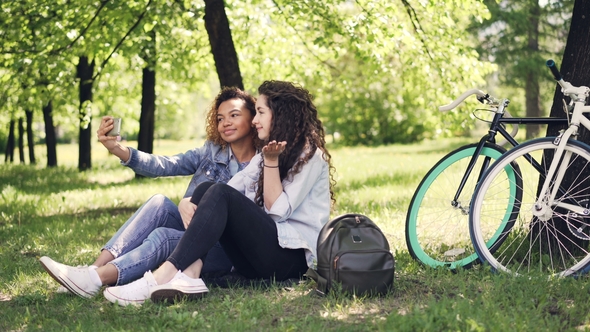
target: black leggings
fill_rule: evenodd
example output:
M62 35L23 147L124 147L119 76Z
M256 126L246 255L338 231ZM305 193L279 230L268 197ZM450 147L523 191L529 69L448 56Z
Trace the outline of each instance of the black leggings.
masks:
M248 278L274 278L279 281L291 278L299 278L308 269L304 249L286 249L281 247L278 242L276 225L273 219L260 207L241 193L226 184L206 182L197 186L190 201L198 206L188 228L168 260L178 269L182 271L197 260L204 257L218 240L237 271Z

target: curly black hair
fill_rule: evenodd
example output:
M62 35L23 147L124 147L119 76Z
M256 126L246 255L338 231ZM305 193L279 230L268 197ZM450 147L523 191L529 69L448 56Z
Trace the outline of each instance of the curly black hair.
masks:
M330 197L334 204L335 200L333 189L335 185L334 174L335 170L331 162L331 156L326 148L325 133L322 123L318 116L318 112L313 102L313 97L307 89L290 82L270 80L262 83L258 89L258 93L266 97L268 106L272 112L271 129L268 141L287 142L286 149L279 156L279 169L281 181L300 172L302 167L310 160L319 148L323 153L323 157L329 165L330 173ZM259 206L263 206L263 174L261 170L255 200ZM258 167L263 168L263 159Z

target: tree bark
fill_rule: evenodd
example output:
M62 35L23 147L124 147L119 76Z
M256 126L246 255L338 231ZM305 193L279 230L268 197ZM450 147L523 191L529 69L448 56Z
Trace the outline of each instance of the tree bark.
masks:
M153 154L153 146L155 122L155 95L156 73L154 69L147 67L143 69L142 90L142 96L140 121L140 127L138 137L138 150Z
M156 73L155 69L156 61L156 31L152 30L148 32L149 38L143 50L143 58L147 65L143 68L142 85L142 89L141 112L139 121L140 125L138 136L138 150L153 154L153 147L155 124L156 92L155 90L156 82ZM141 178L144 177L136 173L135 178Z
M45 128L45 134L46 138L45 141L47 152L47 167L57 167L57 159L56 146L57 142L56 138L55 127L53 123L52 112L52 101L48 101L48 103L42 108Z
M230 86L234 86L244 90L241 74L239 67L239 63L232 37L228 19L226 14L223 0L205 0L205 17L204 15L205 26L208 34L211 47L211 51L214 58L216 68L221 87Z
M541 117L541 111L540 80L539 70L534 68L529 67L526 74L525 93L525 97L526 117ZM539 52L539 20L541 13L541 9L538 0L534 0L530 2L531 7L529 11L529 21L527 53L531 55L538 54ZM540 133L541 125L526 125L526 140L537 137Z
M14 161L14 151L15 143L14 128L15 124L14 120L11 119L10 123L9 124L9 134L7 139L7 143L5 153L5 162L8 162L13 163Z
M587 56L590 51L590 2L583 0L576 0L574 6L573 15L564 53L561 65L560 72L565 80L576 86L584 85L588 86L590 81L590 57ZM562 102L563 96L560 86L556 84L556 89L550 115L557 117L564 117ZM579 139L585 142L590 142L590 135L587 130L581 127ZM562 127L556 126L549 126L547 132L547 136L555 136Z
M29 160L30 164L36 164L36 161L34 149L35 145L34 140L33 127L32 129L33 123L33 112L29 110L25 111L26 115L27 129L26 127L27 139L27 143L29 155Z
M77 68L77 76L79 80L79 115L80 119L79 134L79 158L78 167L80 171L88 170L92 167L91 162L91 125L92 115L88 106L92 103L93 93L92 91L93 83L92 79L95 65L95 61L89 62L87 56L80 56Z
M573 86L588 86L590 81L590 57L587 56L590 52L590 1L584 0L576 0L574 6L571 24L561 65L560 73L565 81L569 81ZM577 246L586 246L586 242L572 235L567 228L566 223L556 221L556 224L563 227L556 227L561 236L566 236L572 240L562 242L571 244L569 250L576 250ZM554 101L552 106L550 115L557 117L564 117L564 113L562 103L563 95L559 86L557 84L554 96ZM576 179L587 179L590 174L590 169L581 169L578 171L569 173L563 180L566 185L571 183ZM578 140L582 141L586 143L590 143L590 132L580 125ZM554 136L558 135L559 131L564 126L549 126L547 130L547 136ZM590 193L590 183L580 185L580 188L586 188L585 193L581 190L578 194L582 197L589 197ZM555 241L561 241L557 236ZM547 162L550 162L551 158L547 158Z
M18 133L19 139L18 137L18 142L19 160L21 164L25 164L24 143L24 138L25 134L24 127L23 121L24 122L22 117L21 116L18 120Z

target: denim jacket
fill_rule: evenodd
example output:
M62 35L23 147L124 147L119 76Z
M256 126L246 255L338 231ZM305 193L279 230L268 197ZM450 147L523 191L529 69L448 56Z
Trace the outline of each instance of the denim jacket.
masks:
M231 158L231 150L228 146L224 149L220 146L208 140L202 147L193 149L186 152L172 156L162 156L149 154L130 147L130 159L126 162L121 161L121 164L132 169L138 174L148 177L182 176L193 175L185 194L184 197L190 197L198 184L205 181L220 182L227 183L232 176L230 169L230 161L236 163L234 158Z
M278 235L278 242L281 247L293 249L304 249L308 266L312 268L315 264L317 240L321 229L329 220L331 203L330 194L330 183L329 164L324 160L322 151L318 148L314 155L293 178L283 180L283 191L271 207L269 211L265 206L265 212L275 221ZM249 165L243 170L235 175L227 184L246 195L251 201L255 199L257 183L260 173L259 164L262 158L261 154L257 154L252 159Z

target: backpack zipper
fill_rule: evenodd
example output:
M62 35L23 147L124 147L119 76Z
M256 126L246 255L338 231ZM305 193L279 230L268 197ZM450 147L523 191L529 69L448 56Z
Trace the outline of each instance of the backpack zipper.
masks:
M375 253L373 254L382 253L386 253L390 255L393 260L395 260L395 259L391 250L379 249L368 249L370 250L349 251L342 251L337 254L338 255L334 257L333 262L333 271L337 272L338 268L338 262L341 257L346 254L351 253L362 254L366 254Z

